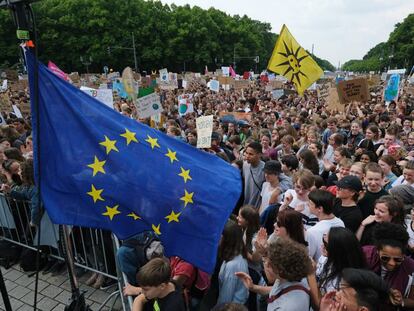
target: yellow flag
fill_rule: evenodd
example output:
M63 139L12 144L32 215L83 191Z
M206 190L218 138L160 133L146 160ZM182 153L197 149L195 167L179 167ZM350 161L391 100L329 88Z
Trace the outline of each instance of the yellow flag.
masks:
M284 24L278 38L268 65L268 70L278 73L284 76L295 85L297 91L300 95L317 80L323 75L323 71L311 57L298 43L291 34L286 26Z

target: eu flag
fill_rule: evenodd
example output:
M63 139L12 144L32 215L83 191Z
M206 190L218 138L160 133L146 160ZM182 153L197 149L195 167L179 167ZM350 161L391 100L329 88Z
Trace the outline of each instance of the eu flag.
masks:
M38 63L39 91L39 119L36 119L36 108L33 104L35 59L31 52L26 53L32 103L35 155L35 162L40 159L41 196L48 213L54 223L108 229L123 239L145 230L153 230L162 241L167 256L178 256L207 272L213 272L218 244L224 225L239 197L241 190L241 181L238 170L216 156L204 152L122 115L96 100L55 75L44 64ZM37 121L40 124L39 140L36 140Z

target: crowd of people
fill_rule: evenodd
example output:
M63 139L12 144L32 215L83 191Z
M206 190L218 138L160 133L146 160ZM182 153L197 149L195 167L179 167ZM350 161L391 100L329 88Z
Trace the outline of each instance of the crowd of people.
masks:
M185 90L161 91L163 110L159 123L138 117L132 101L117 99L115 107L121 114L157 128L170 136L197 147L196 117L214 115L211 148L203 149L218 156L239 170L243 183L242 195L222 233L215 272L210 276L179 257L164 258L161 244L153 232L144 232L124 242L116 255L121 269L127 276L128 281L123 294L134 297L133 310L310 310L414 310L414 209L414 96L405 92L406 81L402 85L400 95L395 101L385 103L382 96L382 87L378 86L368 102L352 102L341 111L331 110L316 91L308 91L302 96L291 94L274 99L271 92L266 91L266 82L259 79L242 91L232 89L213 92L204 85L195 81ZM33 200L37 195L32 176L27 171L32 165L32 144L29 121L7 115L7 125L1 126L0 157L2 164L3 190L17 197L24 194L26 199L32 200L30 224L36 226L40 209ZM193 93L194 112L180 117L177 96L184 93ZM17 99L9 92L12 101Z

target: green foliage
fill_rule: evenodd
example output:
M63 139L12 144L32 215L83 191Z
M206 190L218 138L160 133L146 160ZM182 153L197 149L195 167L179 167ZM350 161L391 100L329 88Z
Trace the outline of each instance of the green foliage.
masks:
M321 68L325 71L330 71L334 72L336 69L329 61L322 59L319 58L314 55L312 57Z
M409 14L402 23L397 23L392 33L391 33L387 42L380 43L373 48L364 56L362 60L350 60L343 65L343 70L362 72L383 70L387 68L405 68L409 71L414 64L414 14Z
M67 72L77 71L84 72L86 67L80 62L80 57L87 59L92 58L92 63L89 67L92 72L102 72L102 67L106 65L115 70L121 70L128 65L134 68L134 60L132 48L132 33L134 34L139 69L148 71L166 67L171 71L181 72L185 66L186 71L203 71L206 64L210 70L232 64L235 55L237 73L256 68L255 56L259 56L260 62L257 66L257 70L265 69L271 55L277 36L271 32L270 24L250 19L246 16L232 16L213 8L205 10L198 7L165 5L158 1L130 0L115 1L111 0L44 0L33 4L37 20L40 39L38 44L40 59L45 62L51 60ZM0 64L7 62L14 65L19 60L18 43L13 32L14 27L8 12L2 9L0 18ZM322 68L330 70L334 67L326 61L317 59ZM109 55L107 47L111 47Z

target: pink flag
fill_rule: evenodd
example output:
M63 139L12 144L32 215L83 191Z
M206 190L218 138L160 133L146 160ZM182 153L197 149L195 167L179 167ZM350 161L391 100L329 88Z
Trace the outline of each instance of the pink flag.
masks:
M229 69L230 73L230 76L234 78L236 77L236 73L232 67L231 65Z
M206 64L205 66L205 75L209 74L208 73L208 68Z
M68 75L64 72L52 62L50 60L48 63L48 67L54 74L58 76L64 80L68 81Z

